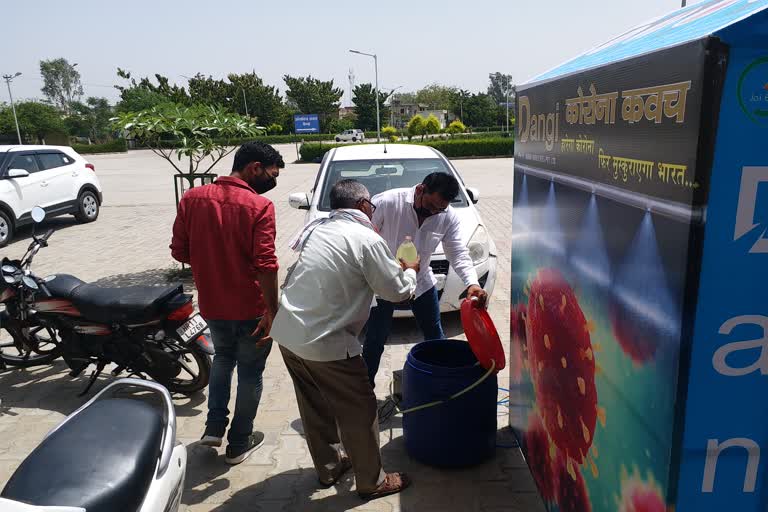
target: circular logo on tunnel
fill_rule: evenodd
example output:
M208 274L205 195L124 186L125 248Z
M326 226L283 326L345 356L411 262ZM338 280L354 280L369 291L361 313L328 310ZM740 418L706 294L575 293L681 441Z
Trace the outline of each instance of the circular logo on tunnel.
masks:
M738 84L738 95L740 107L751 120L757 123L768 123L768 57L761 57L753 62L745 68L740 77Z

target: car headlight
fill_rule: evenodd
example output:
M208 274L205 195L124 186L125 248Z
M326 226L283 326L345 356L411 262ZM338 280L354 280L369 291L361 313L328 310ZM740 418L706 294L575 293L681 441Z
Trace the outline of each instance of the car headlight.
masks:
M467 245L470 257L474 265L476 266L486 261L489 257L489 247L490 243L487 231L482 225L478 225Z

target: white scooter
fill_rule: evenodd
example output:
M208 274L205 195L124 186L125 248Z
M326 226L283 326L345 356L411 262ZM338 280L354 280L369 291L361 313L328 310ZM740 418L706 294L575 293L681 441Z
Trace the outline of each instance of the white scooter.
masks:
M178 510L183 490L187 459L186 447L176 441L176 416L171 396L166 388L154 382L125 377L109 385L50 432L38 447L23 461L0 494L0 512L174 512ZM114 391L134 388L140 391L150 391L162 397L162 411L145 401L133 398L114 397Z

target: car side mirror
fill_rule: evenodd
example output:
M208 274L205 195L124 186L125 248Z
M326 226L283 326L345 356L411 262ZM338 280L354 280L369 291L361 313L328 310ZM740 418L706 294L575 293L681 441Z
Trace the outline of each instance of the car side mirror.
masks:
M29 176L29 172L27 170L21 169L9 169L7 175L8 178L20 178L27 177Z
M309 199L307 193L293 193L289 195L289 205L293 208L303 210L309 210Z
M473 187L467 187L466 190L473 204L477 204L479 201L480 197L480 193L478 189Z

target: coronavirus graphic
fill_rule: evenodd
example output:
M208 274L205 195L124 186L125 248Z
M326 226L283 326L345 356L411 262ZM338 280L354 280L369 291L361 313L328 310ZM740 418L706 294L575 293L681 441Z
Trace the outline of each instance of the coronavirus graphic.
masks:
M578 467L568 458L558 451L558 455L555 461L556 501L560 512L591 512L591 503L584 479Z
M510 331L512 341L510 351L510 369L511 377L513 382L519 384L522 380L523 369L526 368L527 356L525 314L526 308L525 304L516 304L511 306L510 311Z
M538 487L540 494L545 501L550 502L555 500L554 457L555 450L554 446L551 442L539 415L535 413L530 417L529 422L525 435L525 440L526 456L530 470Z
M663 334L648 321L629 311L618 301L614 301L610 308L611 322L614 336L622 350L638 367L652 360L655 355Z
M621 467L621 496L615 498L618 512L665 512L669 509L666 504L661 490L650 471L647 474L647 479L643 480L638 467L634 467L632 475L629 475L625 467Z
M574 292L559 270L547 268L539 270L530 283L527 311L527 342L530 370L535 389L536 402L546 428L553 442L566 456L580 464L588 461L594 475L598 471L588 453L593 442L597 419L605 424L605 411L599 407L595 381L596 365L594 349L591 340L591 325L587 321Z

